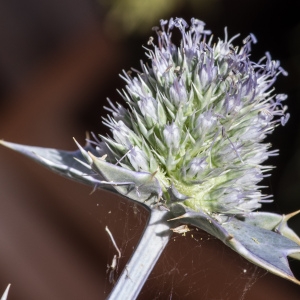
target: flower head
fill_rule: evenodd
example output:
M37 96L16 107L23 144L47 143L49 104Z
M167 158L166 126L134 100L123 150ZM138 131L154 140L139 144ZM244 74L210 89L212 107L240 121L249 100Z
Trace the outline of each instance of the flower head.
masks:
M270 144L263 143L264 138L280 123L285 124L290 114L285 114L286 107L281 104L286 99L286 95L274 95L272 86L279 74L286 74L277 61L272 61L268 53L258 63L250 60L251 44L257 41L252 34L244 40L241 47L232 44L236 36L229 40L225 29L225 39L214 42L202 21L191 19L191 27L182 19L161 20L161 28L154 28L158 38L157 46L150 37L146 54L150 61L141 65L142 71L135 76L125 73L121 76L126 82L126 90L121 94L128 105L128 110L119 104L109 109L115 118L108 117L105 122L111 129L112 137L102 137L108 156L108 161L132 170L154 174L160 184L163 195L161 200L168 207L175 198L170 196L170 187L185 196L184 205L196 211L211 213L242 214L258 209L268 197L262 194L258 184L272 167L261 165L271 155L275 155L277 151L269 151ZM173 30L179 30L182 40L178 46L171 39ZM102 142L98 146L104 148Z

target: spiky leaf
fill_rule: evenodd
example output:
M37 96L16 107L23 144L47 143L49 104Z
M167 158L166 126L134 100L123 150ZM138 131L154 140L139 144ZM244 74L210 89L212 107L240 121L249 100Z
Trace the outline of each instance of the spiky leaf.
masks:
M3 294L0 300L7 300L9 290L11 285L9 283Z
M261 220L259 214L261 213L251 213L245 220L240 220L234 217L227 217L223 218L218 215L218 219L213 218L201 212L197 212L186 210L183 206L175 205L172 210L176 214L182 214L174 219L180 219L182 223L190 224L206 231L219 239L232 249L251 262L277 275L290 280L300 285L300 281L295 278L289 266L287 258L289 256L299 259L300 247L296 241L286 237L278 232L265 228L270 226L268 222L255 222L255 220ZM282 223L282 216L274 214L265 215L265 220L270 219L276 220L279 222L273 222L271 229L277 228ZM284 231L296 237L296 234L284 223ZM281 222L279 218L281 216Z
M85 160L80 150L74 151L67 151L50 148L37 147L18 144L4 141L0 141L0 144L18 152L28 157L57 173L65 177L93 186L101 184L101 178L93 176L86 166L76 160L75 157L79 160ZM88 144L84 147L87 151L95 152L95 149ZM109 186L105 186L102 188L107 188L111 190L113 189Z
M1 144L25 155L52 170L68 178L100 188L107 189L123 195L129 198L140 202L149 206L159 200L162 194L160 186L154 175L147 172L135 172L112 164L107 162L102 158L96 157L97 151L88 144L84 148L79 146L79 150L75 151L66 151L49 148L38 147L23 145L1 141ZM97 170L97 175L94 176L93 170ZM84 159L87 163L83 163Z

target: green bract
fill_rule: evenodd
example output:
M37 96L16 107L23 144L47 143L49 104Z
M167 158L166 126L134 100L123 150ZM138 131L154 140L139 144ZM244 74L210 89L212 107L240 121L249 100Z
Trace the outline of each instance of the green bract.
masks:
M277 61L273 61L268 53L258 62L251 62L250 57L251 44L257 42L252 34L244 40L242 46L234 46L233 41L237 36L228 40L226 29L224 40L213 41L209 31L205 30L203 22L192 18L190 28L182 18L168 21L161 20L161 28L154 28L158 37L157 46L150 37L146 54L149 60L134 77L124 72L121 77L126 81L126 88L121 94L127 106L111 103L107 110L112 113L103 121L111 130L111 136L93 137L84 148L78 145L80 151L70 152L26 146L3 142L7 146L23 153L67 176L100 188L107 188L148 206L152 212L161 209L168 210L174 219L196 226L217 237L230 247L252 262L278 275L299 283L288 266L287 255L300 260L300 244L298 236L285 223L292 215L285 216L255 211L261 207L261 203L272 201L269 196L263 194L258 184L272 167L261 165L269 156L278 154L263 139L280 123L284 125L290 117L282 103L287 97L283 94L274 94L272 86L279 74L286 74ZM180 31L181 40L178 46L171 41L173 28Z

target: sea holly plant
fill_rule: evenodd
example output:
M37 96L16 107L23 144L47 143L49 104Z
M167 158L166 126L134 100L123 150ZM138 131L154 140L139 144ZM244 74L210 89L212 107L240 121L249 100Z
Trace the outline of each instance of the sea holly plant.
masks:
M127 86L120 94L126 102L125 106L109 101L108 116L103 120L111 132L111 136L95 135L87 139L87 144L83 147L76 142L79 150L72 152L20 145L2 141L3 145L25 154L53 170L72 179L120 194L147 207L150 212L150 218L140 242L126 268L120 276L108 299L135 299L168 241L173 231L181 232L183 227L173 228L184 224L196 226L221 240L225 244L251 262L277 275L299 284L289 266L287 256L300 260L300 240L296 233L288 227L287 221L299 212L283 215L258 211L263 203L272 201L271 196L264 194L259 184L264 177L268 176L272 166L261 164L270 157L278 154L264 139L276 126L285 125L289 117L284 104L287 95L274 93L273 85L279 74L287 75L278 62L271 59L269 52L258 62L250 61L251 46L257 41L252 34L245 38L241 46L235 46L233 42L239 35L229 39L225 28L225 39L215 40L200 20L192 19L190 25L182 18L168 20L161 20L160 27L155 27L157 42L151 36L146 47L147 62L141 64L141 70L121 74ZM178 43L172 41L172 33L175 29L179 32L181 39Z

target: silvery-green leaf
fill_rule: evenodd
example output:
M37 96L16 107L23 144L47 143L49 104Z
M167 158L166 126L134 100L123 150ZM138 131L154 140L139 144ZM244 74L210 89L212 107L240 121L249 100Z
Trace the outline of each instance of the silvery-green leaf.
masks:
M296 254L300 254L300 246L294 241L278 233L264 227L261 223L267 224L259 221L256 226L254 223L242 221L234 217L229 217L217 219L211 217L204 213L186 210L184 214L176 218L181 220L184 223L192 225L202 229L216 237L232 249L251 262L277 275L290 280L300 285L300 281L296 279L291 270L288 263L287 257L292 256L298 258ZM171 210L178 216L178 204ZM275 220L278 217L270 215L264 217Z
M259 227L277 232L299 244L300 246L300 239L296 233L290 228L288 227L287 222L290 218L300 213L300 210L293 213L291 213L287 215L281 215L273 213L265 212L252 212L242 217L243 221L253 225Z
M95 156L91 153L98 154L88 143L84 148L80 146L78 151L67 151L48 148L30 146L17 144L9 142L0 141L1 144L25 155L52 170L68 178L101 188L107 189L123 195L131 199L150 205L157 202L160 198L162 193L160 185L154 175L146 172L135 172L112 164L107 162L103 159ZM97 175L94 174L92 168L97 169ZM82 162L87 160L87 163ZM92 165L89 165L90 161Z
M85 160L80 150L72 151L56 150L58 149L31 146L23 145L4 141L0 141L0 145L1 144L26 156L41 164L50 169L68 178L90 185L94 186L98 186L106 189L113 190L109 185L101 186L101 178L93 176L91 172L88 167L77 161L76 158L79 160ZM85 151L89 151L95 153L95 149L88 144L84 147Z
M11 285L9 283L8 285L2 296L0 300L6 300L7 299L9 290Z
M300 239L296 233L292 229L288 227L287 221L291 218L299 213L300 211L296 211L287 215L281 215L273 213L263 212L254 212L250 213L246 216L243 216L242 220L247 223L259 227L277 232L291 240L300 245ZM289 256L299 260L300 260L300 253L294 253Z
M93 161L92 168L96 168L99 173L106 179L108 184L110 184L121 194L129 198L140 202L149 205L157 203L160 198L162 194L162 191L158 181L155 177L155 175L147 172L137 172L123 168L113 164L106 162L104 159L96 157L90 153L89 154Z

